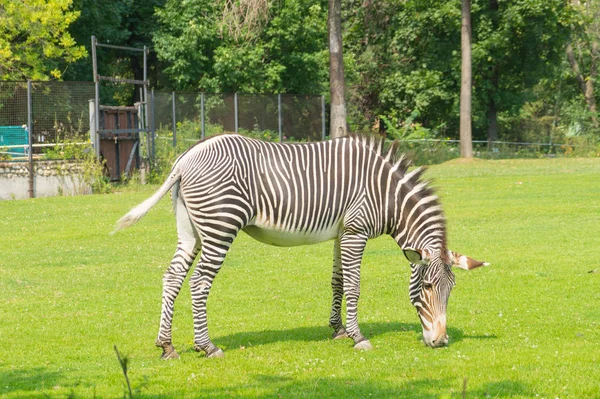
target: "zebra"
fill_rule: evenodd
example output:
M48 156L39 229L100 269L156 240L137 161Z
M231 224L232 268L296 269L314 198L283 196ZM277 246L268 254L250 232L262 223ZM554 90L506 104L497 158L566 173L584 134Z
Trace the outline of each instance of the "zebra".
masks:
M486 264L447 249L445 218L440 204L429 183L421 179L424 169L419 168L409 171L409 161L403 155L399 156L396 142L384 150L384 140L359 136L349 136L316 143L269 143L234 134L225 134L201 140L177 158L168 177L154 194L117 221L115 231L132 225L142 217L170 190L177 224L178 244L173 258L164 275L160 327L155 345L163 349L162 358L169 359L179 357L172 343L171 326L175 301L194 260L200 255L198 263L190 278L194 329L194 350L205 352L207 357L222 357L224 352L210 340L207 325L206 302L213 282L233 241L241 230L259 241L276 246L298 246L334 240L334 252L331 285L333 294L329 322L334 339L351 337L357 350L372 350L371 342L361 333L358 323L358 301L360 294L360 265L367 240L386 234L394 238L411 265L409 295L421 321L424 344L433 347L447 345L446 308L450 292L455 283L451 265L469 270ZM341 316L343 295L346 299L346 327Z

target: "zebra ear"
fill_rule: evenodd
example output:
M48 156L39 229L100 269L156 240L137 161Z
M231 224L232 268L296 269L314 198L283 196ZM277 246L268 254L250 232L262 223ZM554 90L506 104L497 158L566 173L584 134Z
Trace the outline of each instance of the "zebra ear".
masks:
M421 251L417 249L409 248L404 248L403 251L404 255L411 264L417 264L422 262L423 258Z
M489 263L485 262L478 261L469 257L450 250L448 250L449 257L452 263L452 266L460 268L466 270L470 270L482 266L489 266Z

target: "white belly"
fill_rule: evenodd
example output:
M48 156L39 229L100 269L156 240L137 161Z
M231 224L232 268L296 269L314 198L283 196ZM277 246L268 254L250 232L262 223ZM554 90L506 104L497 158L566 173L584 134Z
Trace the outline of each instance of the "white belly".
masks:
M310 233L306 233L282 230L270 227L263 227L255 224L246 226L243 230L249 235L258 241L275 246L286 247L314 244L322 242L336 238L338 235L339 227L337 223L326 230Z

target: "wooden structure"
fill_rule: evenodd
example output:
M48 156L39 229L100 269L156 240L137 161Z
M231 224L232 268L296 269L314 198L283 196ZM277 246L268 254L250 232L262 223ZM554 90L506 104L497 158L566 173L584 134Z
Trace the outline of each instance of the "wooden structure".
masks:
M95 36L91 36L92 52L93 76L95 84L95 99L89 104L93 108L93 126L90 130L92 142L98 157L105 159L111 180L120 180L123 174L128 176L133 168L140 168L140 133L145 133L149 144L148 158L153 158L154 140L154 132L148 130L149 123L147 108L148 89L149 83L147 76L147 57L149 50L145 45L143 49L99 43ZM98 47L134 52L143 52L143 80L130 79L98 75L97 51ZM136 86L140 86L141 100L139 107L117 106L100 105L100 81L107 81L113 83L132 84ZM137 116L144 115L143 119Z
M138 108L131 106L106 106L100 105L99 110L100 114L99 121L100 128L98 132L99 136L99 142L100 157L105 160L111 180L120 180L123 174L129 177L131 170L139 168L141 164L140 155L140 131L138 119Z

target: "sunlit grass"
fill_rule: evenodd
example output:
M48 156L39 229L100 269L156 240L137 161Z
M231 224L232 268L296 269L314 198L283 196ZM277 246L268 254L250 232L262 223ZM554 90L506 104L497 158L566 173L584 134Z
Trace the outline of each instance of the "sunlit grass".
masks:
M136 226L112 236L108 234L119 217L150 194L156 186L109 195L0 202L0 339L0 396L9 398L124 397L125 382L112 345L129 358L129 373L135 397L339 397L436 398L447 393L461 398L463 381L467 377L467 397L556 398L588 398L600 396L600 257L600 159L537 160L451 162L430 168L427 174L438 188L448 220L450 248L493 264L488 268L457 272L457 285L450 298L448 321L451 345L434 351L420 343L420 325L407 294L409 267L395 243L387 236L370 242L364 255L360 326L376 348L371 353L355 352L350 341L331 341L328 326L332 243L296 248L279 248L262 245L243 234L236 240L208 300L211 337L225 350L225 359L206 359L192 350L193 333L189 290L186 284L177 303L174 325L174 344L182 356L179 361L159 361L160 350L153 345L158 326L162 278L176 245L175 221L165 199Z

